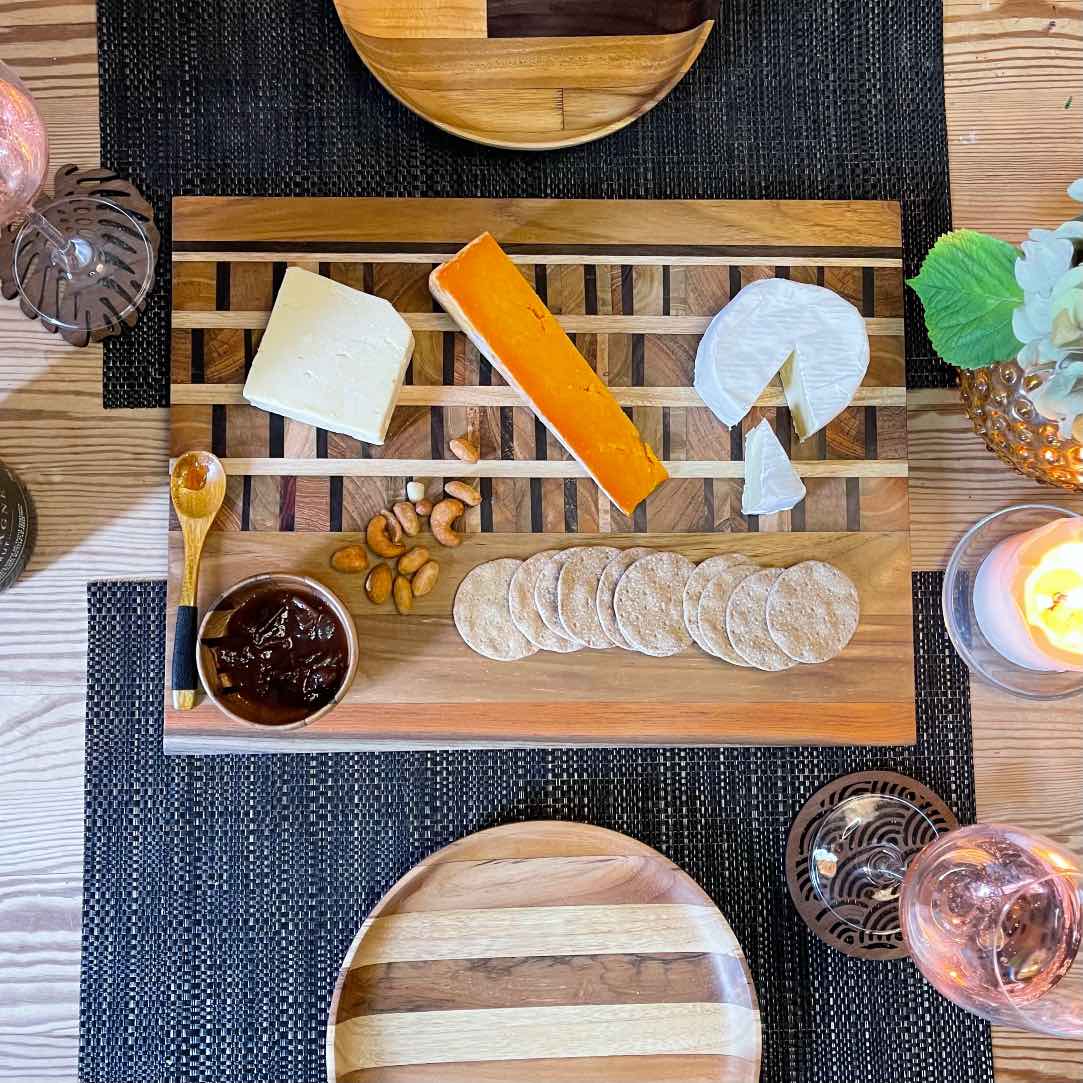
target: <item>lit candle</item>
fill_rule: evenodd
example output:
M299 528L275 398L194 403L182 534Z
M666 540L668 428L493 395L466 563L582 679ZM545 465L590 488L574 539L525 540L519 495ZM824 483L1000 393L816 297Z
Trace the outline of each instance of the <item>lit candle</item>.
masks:
M1083 671L1083 517L1064 517L1030 531L1004 539L986 556L975 579L974 607L979 627L989 642L1001 655L1023 668L1052 672Z

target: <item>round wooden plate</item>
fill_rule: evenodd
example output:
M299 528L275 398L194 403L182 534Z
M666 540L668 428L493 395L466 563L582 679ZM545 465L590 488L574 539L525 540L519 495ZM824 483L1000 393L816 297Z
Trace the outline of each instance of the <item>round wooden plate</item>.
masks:
M625 836L593 826L558 821L508 825L472 835L432 855L405 875L377 905L348 950L333 995L327 1033L327 1072L330 1083L584 1083L753 1083L759 1076L761 1025L754 989L741 950L727 921L695 882L656 851Z
M439 127L467 139L505 148L540 150L571 146L610 134L643 114L664 98L695 62L714 23L719 0L369 0L335 0L338 14L356 50L377 79L404 104Z

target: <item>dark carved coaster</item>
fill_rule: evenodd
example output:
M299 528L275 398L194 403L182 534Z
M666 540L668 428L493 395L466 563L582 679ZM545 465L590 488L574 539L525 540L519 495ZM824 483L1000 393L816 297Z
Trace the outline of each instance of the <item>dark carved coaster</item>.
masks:
M823 903L815 891L810 873L810 853L821 820L841 802L861 794L875 794L900 798L915 806L922 815L915 813L890 826L890 838L865 838L866 842L884 841L898 845L908 861L938 836L959 826L957 819L939 796L917 781L894 772L864 771L840 777L819 790L803 806L790 828L785 856L786 878L794 905L813 932L828 944L847 955L872 959L894 959L908 955L900 933L874 934L847 923ZM845 905L865 917L865 923L873 929L878 923L897 930L897 902L878 903L856 892L854 897L846 899Z
M64 310L65 323L86 325L77 328L60 327L41 316L42 325L74 346L82 347L120 333L124 326L133 326L145 306L146 296L123 318L109 318L130 306L131 287L143 280L147 262L144 248L130 244L119 216L113 213L113 220L100 215L93 224L111 226L113 231L106 230L106 251L113 266L125 268L125 274L118 270L106 282L111 287L72 291L67 297L71 305ZM73 163L61 167L55 175L53 194L39 196L34 206L65 233L75 228L75 218L89 214L92 204L67 205L58 201L82 197L108 201L125 212L143 228L152 251L152 264L157 262L160 236L153 219L153 209L133 185L106 168L81 171ZM19 297L21 310L30 320L40 317L19 293L13 267L15 244L22 225L21 220L0 229L0 295L9 300ZM26 289L32 296L45 297L57 290L58 271L47 257L33 258L32 252L19 266L33 268L26 276Z

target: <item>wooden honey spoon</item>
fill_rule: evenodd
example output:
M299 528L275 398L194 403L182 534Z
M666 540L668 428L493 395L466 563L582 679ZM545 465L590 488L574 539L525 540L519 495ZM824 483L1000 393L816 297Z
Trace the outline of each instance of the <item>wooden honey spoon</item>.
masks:
M184 564L176 616L172 669L173 704L176 709L188 710L194 708L198 681L196 666L196 643L198 626L197 591L199 563L206 536L223 502L226 489L226 475L219 458L207 451L193 451L180 456L175 462L170 479L170 494L181 528L184 545Z

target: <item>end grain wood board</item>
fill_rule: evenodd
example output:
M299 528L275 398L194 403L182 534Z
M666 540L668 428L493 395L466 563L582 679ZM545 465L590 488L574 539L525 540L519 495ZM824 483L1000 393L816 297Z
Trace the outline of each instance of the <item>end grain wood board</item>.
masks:
M467 837L430 857L408 872L376 906L347 952L332 999L327 1032L327 1083L616 1083L752 1083L759 1078L761 1023L754 988L741 950L729 924L700 886L661 854L628 837L590 825L536 821L496 828Z
M691 68L712 29L719 0L584 0L579 3L551 0L335 0L339 17L354 47L373 75L402 103L437 126L469 140L496 146L534 150L566 147L596 139L620 129L659 103Z
M174 202L171 454L208 447L222 458L228 475L227 499L205 546L198 602L203 609L232 582L257 571L305 571L337 591L355 616L362 646L361 671L346 701L324 719L291 735L238 726L206 702L190 713L166 708L166 751L287 750L498 745L784 743L912 743L915 727L899 213L896 204L183 198ZM843 655L827 664L772 674L732 669L692 649L676 658L654 659L619 651L537 656L515 664L488 662L465 648L450 621L451 599L465 572L483 560L592 541L673 548L695 559L737 550L771 566L815 556L834 561L857 581L864 611L856 638ZM487 227L505 245L669 467L672 477L629 517L611 505L526 406L434 305L426 284L431 267ZM243 402L241 388L286 265L299 264L389 299L414 327L416 352L384 446L375 447L259 411ZM740 427L724 428L690 388L696 345L706 323L745 283L773 274L824 284L857 303L869 324L872 362L856 403L807 443L796 441L780 387L772 384ZM440 550L441 582L408 619L367 605L357 578L341 577L327 566L334 548L359 539L368 518L400 496L411 476L438 484L473 475L487 499L466 516L467 541L457 550ZM743 436L766 416L804 476L809 497L790 512L756 518L741 515ZM469 428L481 441L482 461L470 468L451 457L446 441ZM169 632L171 636L181 553L176 522L170 524Z

